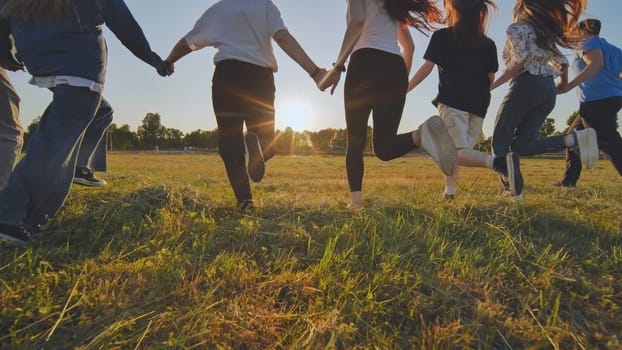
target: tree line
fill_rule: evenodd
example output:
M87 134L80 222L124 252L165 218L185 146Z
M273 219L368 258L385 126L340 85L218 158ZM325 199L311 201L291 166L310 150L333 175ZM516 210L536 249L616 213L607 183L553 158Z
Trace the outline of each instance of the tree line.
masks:
M199 129L188 133L162 125L161 116L157 113L147 113L142 122L135 132L130 129L129 125L118 126L114 123L109 126L107 138L108 149L115 151L163 150L178 151L217 151L218 145L218 133L217 129L207 131ZM278 129L275 133L275 148L278 155L299 155L325 153L345 154L346 142L346 130L329 128L316 131L294 131L290 126L282 131ZM547 118L540 130L540 138L563 133L555 130L555 119ZM491 138L482 136L474 149L486 152L491 152ZM25 136L25 143L38 126L41 117L34 119L27 129ZM372 139L373 129L368 125L366 152L372 152ZM567 125L572 124L573 120L578 116L578 112L574 112L567 120Z

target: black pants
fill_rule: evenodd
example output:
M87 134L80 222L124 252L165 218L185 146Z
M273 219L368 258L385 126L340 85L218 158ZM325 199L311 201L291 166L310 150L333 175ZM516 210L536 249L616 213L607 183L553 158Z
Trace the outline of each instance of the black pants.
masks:
M218 137L219 153L224 162L227 174L238 202L252 199L250 184L245 161L245 152L243 128L245 123L248 132L254 133L258 136L265 161L274 156L274 103L275 89L272 69L236 60L226 60L217 63L212 82L212 99L218 127Z
M344 90L345 109L347 130L347 143L346 166L350 190L354 192L361 191L364 170L363 157L367 136L367 128L370 112L373 112L373 148L376 155L379 159L386 161L397 158L416 148L409 133L397 135L398 129L404 106L408 83L408 75L404 61L401 56L374 49L362 49L357 51L352 55L348 69Z
M618 128L617 114L622 107L622 96L618 96L605 99L581 103L579 112L585 123L596 131L600 150L605 153L620 175L622 176L622 139L617 130ZM566 171L562 180L562 184L569 186L575 186L580 176L582 165L579 157L575 152L567 151L566 156ZM580 125L577 129L583 129L584 125Z

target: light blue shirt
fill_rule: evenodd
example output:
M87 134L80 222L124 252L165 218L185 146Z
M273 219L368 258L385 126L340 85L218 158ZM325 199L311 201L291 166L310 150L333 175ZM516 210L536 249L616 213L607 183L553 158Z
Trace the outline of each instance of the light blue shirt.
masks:
M619 75L622 70L622 50L619 48L609 43L605 39L598 37L594 37L583 43L582 51L601 50L604 61L604 66L592 77L579 85L579 96L581 102L586 102L604 99L618 96L622 96L622 80ZM576 74L582 71L587 65L580 56L577 56L573 64L573 69Z

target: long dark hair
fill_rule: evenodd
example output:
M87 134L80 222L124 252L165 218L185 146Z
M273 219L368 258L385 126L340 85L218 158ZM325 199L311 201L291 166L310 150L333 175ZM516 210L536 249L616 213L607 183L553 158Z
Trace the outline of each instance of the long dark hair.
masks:
M0 14L5 17L13 17L26 22L38 23L53 22L62 22L71 16L75 11L75 0L8 0L4 6L0 10Z
M442 23L442 15L441 11L436 4L437 0L384 0L384 7L391 18L402 23L406 23L424 33L434 29L434 24Z
M446 21L447 26L453 31L456 41L462 45L467 46L477 46L483 44L486 38L485 33L491 11L496 11L498 6L491 0L445 0L444 5L447 16Z
M559 52L555 45L571 49L576 49L580 47L583 39L578 35L576 30L580 17L587 5L587 0L516 0L514 11L514 21L524 21L531 25L535 31L537 36L537 43L540 48L556 53Z

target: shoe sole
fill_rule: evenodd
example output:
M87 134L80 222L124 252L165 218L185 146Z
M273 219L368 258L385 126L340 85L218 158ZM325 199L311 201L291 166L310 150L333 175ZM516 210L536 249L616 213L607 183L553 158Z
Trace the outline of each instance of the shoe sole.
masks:
M28 242L6 234L0 233L0 241L6 241L6 242L20 246L25 246Z
M510 191L513 197L517 197L522 195L522 190L523 184L522 186L523 181L522 176L520 169L520 162L514 163L514 153L508 153L506 156L506 161L508 170L508 174L510 189ZM520 184L520 188L518 188L517 184Z
M260 182L263 178L265 174L265 164L261 150L258 138L254 133L248 133L245 137L245 144L248 156L247 161L247 171L250 179L255 182Z
M420 128L422 141L421 146L434 160L445 175L452 176L455 170L457 159L457 149L446 128L442 119L438 116L432 116L422 124ZM428 135L433 144L433 149L428 149L423 141L427 134Z
M592 169L595 167L599 157L599 151L597 141L597 136L595 130L591 128L586 128L583 132L577 133L577 138L579 149L579 153L581 160L582 164L586 166L587 169Z
M107 183L103 181L101 182L96 182L90 181L86 179L80 178L74 178L73 181L73 183L91 187L102 187L106 186Z

